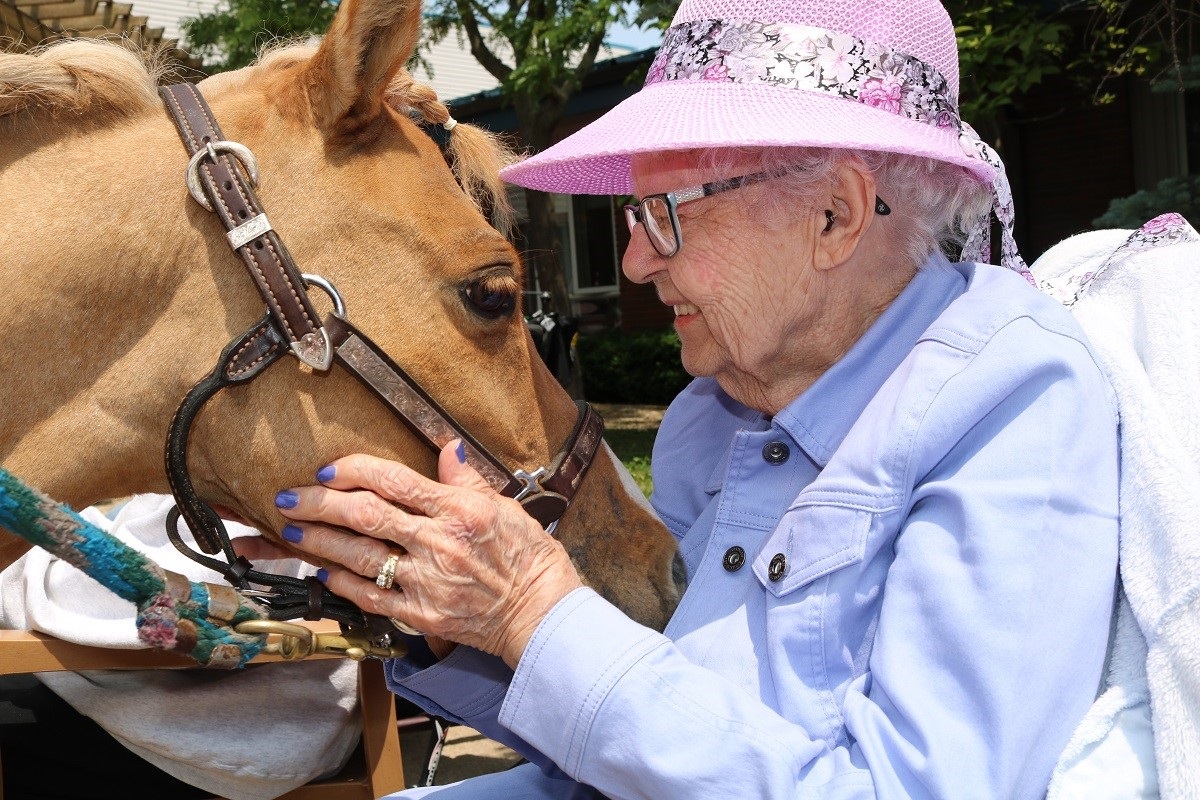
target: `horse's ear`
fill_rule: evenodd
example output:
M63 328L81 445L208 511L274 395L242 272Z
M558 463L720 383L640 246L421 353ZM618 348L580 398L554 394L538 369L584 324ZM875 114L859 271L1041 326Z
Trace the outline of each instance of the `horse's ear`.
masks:
M305 72L307 94L317 126L328 135L352 135L378 118L382 112L385 92L391 79L413 54L421 31L421 0L343 0L321 45Z

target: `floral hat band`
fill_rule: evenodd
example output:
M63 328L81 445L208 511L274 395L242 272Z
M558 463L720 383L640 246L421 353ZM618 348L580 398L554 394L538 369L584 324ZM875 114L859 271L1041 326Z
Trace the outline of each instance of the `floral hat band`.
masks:
M672 81L693 81L766 85L836 96L959 135L959 145L968 157L990 165L996 171L992 181L993 211L1001 222L1003 249L1001 263L1032 279L1013 239L1014 210L1011 191L1000 156L960 119L957 102L945 77L934 67L919 58L846 34L800 24L704 19L680 23L669 28L647 76L645 86ZM968 261L990 260L990 220L986 220L969 235L961 259Z
M833 94L940 128L958 129L960 123L957 105L947 82L937 69L917 58L843 34L809 26L709 19L686 22L669 28L644 84L675 80L692 80L767 84L789 88Z

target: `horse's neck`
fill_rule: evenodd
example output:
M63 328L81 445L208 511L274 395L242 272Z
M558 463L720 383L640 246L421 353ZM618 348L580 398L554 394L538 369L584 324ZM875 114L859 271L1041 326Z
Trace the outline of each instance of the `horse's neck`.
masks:
M190 329L179 307L202 301L205 292L192 284L206 280L204 275L186 275L184 261L203 256L207 243L188 224L182 198L182 150L177 141L164 143L162 126L146 126L144 130L100 131L86 137L65 136L24 152L0 170L0 197L6 198L6 224L0 231L0 275L9 301L0 326L10 365L0 386L0 462L14 473L58 499L78 506L121 493L162 489L162 442L182 384L195 374L193 338L204 332ZM180 159L163 159L168 145L179 149ZM208 274L207 296L215 300Z

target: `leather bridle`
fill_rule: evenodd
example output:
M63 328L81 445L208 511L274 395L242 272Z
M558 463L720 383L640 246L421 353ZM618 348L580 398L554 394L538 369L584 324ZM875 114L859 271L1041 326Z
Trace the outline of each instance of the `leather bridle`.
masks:
M165 452L168 481L177 505L167 522L167 532L175 546L192 559L221 573L231 584L263 601L272 620L330 618L352 627L366 624L384 634L379 620L328 591L316 578L298 579L256 571L248 560L236 554L220 516L196 494L185 462L191 426L204 403L224 388L252 381L288 352L316 371L327 371L335 362L361 382L435 453L456 437L463 441L467 460L499 494L519 500L527 511L550 532L568 507L598 449L603 430L601 417L582 401L574 430L551 464L533 471L509 470L430 397L404 370L347 319L345 307L335 288L321 277L301 274L268 219L253 189L259 178L254 155L242 145L225 140L212 113L195 85L184 83L159 89L190 157L185 180L192 197L222 221L231 248L242 258L268 309L264 318L226 346L215 368L186 395L172 419ZM320 319L306 291L310 285L319 287L333 299L334 311ZM178 519L182 515L203 553L223 554L227 563L195 553L178 535Z

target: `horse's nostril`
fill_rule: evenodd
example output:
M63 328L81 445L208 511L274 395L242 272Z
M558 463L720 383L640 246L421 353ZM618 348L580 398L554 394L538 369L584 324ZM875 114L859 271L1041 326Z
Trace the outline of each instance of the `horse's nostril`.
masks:
M680 554L677 552L674 557L671 570L672 579L681 596L687 586L688 580L686 565Z

